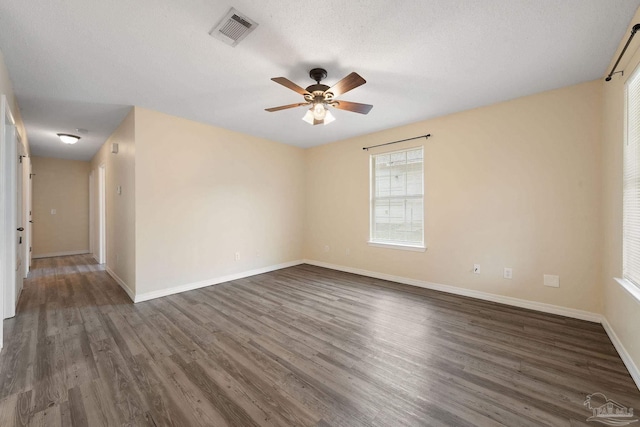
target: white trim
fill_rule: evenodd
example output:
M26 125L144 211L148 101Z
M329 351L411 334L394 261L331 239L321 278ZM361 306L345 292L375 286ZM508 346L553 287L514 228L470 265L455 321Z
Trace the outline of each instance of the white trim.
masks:
M135 295L134 293L124 281L112 270L107 266L105 270L120 286L127 294L132 301L135 302Z
M52 253L36 254L32 255L32 259L46 258L64 256L79 255L88 254L91 252L87 249L83 249L85 250L72 251L56 252Z
M614 330L608 322L606 318L603 315L602 321L602 325L617 351L635 383L640 391L640 370L631 357L616 334Z
M252 276L286 268L302 264L305 262L301 260L297 260L279 264L260 268L202 281L175 286L170 288L139 294L135 296L134 302L137 303L174 294L180 293L205 287L219 284L235 280Z
M440 291L452 294L465 296L487 301L495 302L532 310L564 316L597 323L602 322L602 315L596 313L538 302L462 288L454 286L435 283L376 272L305 259L304 263L317 266L379 279L391 281L418 287Z
M626 279L618 278L614 278L615 281L619 284L635 299L639 302L640 302L640 288L633 283Z
M396 249L401 250L421 252L424 252L428 249L424 246L419 246L405 245L394 243L386 243L382 242L368 241L367 243L369 246L390 249Z
M89 176L89 249L90 253L94 254L95 252L94 242L95 238L94 233L95 233L94 220L95 222L94 214L95 216L94 195L94 172L95 171L91 170Z
M107 251L106 240L106 230L107 226L106 221L106 205L107 201L106 194L106 165L103 163L98 166L98 242L98 264L106 264Z

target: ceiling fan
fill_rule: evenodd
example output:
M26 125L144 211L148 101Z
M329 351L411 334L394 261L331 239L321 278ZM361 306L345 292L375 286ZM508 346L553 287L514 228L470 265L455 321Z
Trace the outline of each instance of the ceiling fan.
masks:
M366 81L354 71L331 87L320 83L323 79L327 77L327 70L320 68L315 68L309 71L309 75L316 83L304 89L283 76L270 79L304 96L305 102L292 104L265 109L269 112L273 112L303 106L312 106L302 119L312 125L327 124L335 120L328 108L330 106L338 109L345 110L362 114L366 114L372 109L373 105L337 100L335 98L366 83Z

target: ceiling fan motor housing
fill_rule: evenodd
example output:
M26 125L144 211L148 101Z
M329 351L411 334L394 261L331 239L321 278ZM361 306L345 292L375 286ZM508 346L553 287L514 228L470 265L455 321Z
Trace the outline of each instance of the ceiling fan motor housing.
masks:
M327 76L327 72L325 69L321 68L315 68L311 70L310 69L309 76L319 84L321 80L325 79Z

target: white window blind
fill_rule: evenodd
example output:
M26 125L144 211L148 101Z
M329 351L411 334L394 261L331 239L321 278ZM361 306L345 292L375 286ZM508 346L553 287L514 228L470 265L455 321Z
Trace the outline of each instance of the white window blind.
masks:
M640 287L640 72L636 71L626 83L626 139L624 148L623 197L623 277Z
M371 219L370 242L375 243L419 247L424 247L424 234L423 159L423 147L380 154L371 156Z

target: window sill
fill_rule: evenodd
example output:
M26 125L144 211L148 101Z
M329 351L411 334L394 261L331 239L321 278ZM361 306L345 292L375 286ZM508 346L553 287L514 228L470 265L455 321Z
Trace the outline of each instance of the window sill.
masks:
M425 252L427 248L423 246L414 246L397 244L368 241L368 245L374 247L403 250L409 251L420 252Z
M613 278L637 301L640 302L640 288L635 285L631 282L625 279L619 278Z

